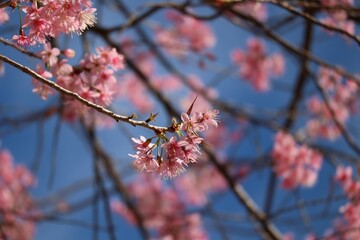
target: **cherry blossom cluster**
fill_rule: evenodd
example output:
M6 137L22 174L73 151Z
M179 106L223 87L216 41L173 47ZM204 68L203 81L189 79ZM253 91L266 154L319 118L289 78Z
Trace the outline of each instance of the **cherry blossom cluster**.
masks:
M335 222L334 230L327 231L324 239L328 240L339 239L360 239L360 231L358 230L360 227L360 180L354 180L352 176L353 174L353 168L349 166L343 166L339 165L341 166L337 166L335 178L339 184L340 184L348 199L348 202L344 205L340 207L340 211L342 214L343 218Z
M32 239L34 234L35 225L31 220L31 212L34 212L35 208L34 203L28 192L28 188L34 186L35 182L35 179L25 166L21 165L14 165L11 154L6 150L0 149L0 210L1 239L22 240Z
M214 34L210 27L203 22L196 19L190 16L183 15L178 12L173 10L169 10L166 15L167 18L172 25L172 27L167 28L160 26L155 27L156 38L158 43L167 50L167 52L175 56L180 57L184 57L188 52L192 51L197 53L205 51L215 45L216 39Z
M56 48L52 48L45 44L45 50L40 53L45 64L50 67L50 72L43 69L39 64L36 71L41 75L47 78L54 77L59 85L78 94L82 97L89 101L102 106L109 106L112 102L117 93L117 80L115 74L117 70L124 69L124 57L113 48L97 48L96 54L86 54L77 67L69 64L66 58L59 61L58 57L61 52L65 56L72 57L75 53L69 49L62 51ZM83 115L89 113L90 109L71 98L64 97L64 104L63 117L70 121L74 120ZM49 95L53 93L53 90L34 79L34 87L33 91L37 93L45 100Z
M167 188L159 179L149 175L141 175L138 179L130 183L127 187L127 191L134 200L134 202L146 228L155 231L156 237L151 239L175 239L179 240L198 239L204 240L209 238L208 237L202 226L202 220L199 213L186 213L186 206L181 200L177 192L172 188ZM136 225L134 214L121 202L116 200L112 202L112 210L116 213L123 217L129 222Z
M330 26L339 28L351 34L355 34L355 23L351 20L348 19L348 15L345 9L340 8L343 7L352 7L354 3L353 4L353 0L322 0L321 2L324 7L333 8L337 8L335 9L330 9L326 10L328 17L322 19L322 22L329 25Z
M294 139L290 134L280 131L275 135L275 141L272 152L273 164L273 169L279 178L280 177L282 180L282 187L288 189L292 189L298 187L298 186L311 187L316 183L318 175L322 165L322 156L317 152L304 145L297 145Z
M70 34L73 33L81 34L86 29L94 25L96 21L95 13L96 9L92 7L92 2L89 0L53 0L33 1L17 0L12 6L21 5L22 10L25 14L24 21L20 31L19 35L14 35L13 38L18 44L25 45L25 44L34 45L39 43L44 44L49 37L55 37L62 33ZM26 35L24 29L28 29L28 33Z
M307 132L310 137L321 137L333 140L340 135L340 131L334 121L334 117L338 123L344 125L351 115L357 108L357 96L359 88L355 82L351 80L344 80L342 76L333 69L321 68L319 71L318 81L320 86L328 98L327 104L317 96L312 97L308 102L307 106L309 111L313 116L314 118L308 121L307 126ZM329 108L331 108L331 112Z
M245 80L249 82L255 90L260 91L266 91L270 89L270 77L277 77L281 75L284 71L284 60L281 54L277 53L270 55L267 54L265 45L260 39L254 38L250 38L247 43L247 50L236 49L232 51L231 56L232 60L240 70L239 71L240 77Z
M203 132L210 127L217 127L218 125L217 119L218 111L216 110L209 110L204 112L186 113L182 113L181 117L182 121L180 124L174 122L173 127L176 131L179 137L173 136L167 138L164 133L161 133L155 137L147 139L141 135L140 139L133 138L131 139L135 142L136 154L128 154L135 159L133 165L135 169L141 172L151 172L159 174L163 178L172 178L177 176L181 173L185 171L185 168L188 164L197 162L197 161L201 155L200 147L199 146L203 140L197 133ZM157 152L156 157L153 153L157 147ZM156 142L152 143L153 138L157 138Z

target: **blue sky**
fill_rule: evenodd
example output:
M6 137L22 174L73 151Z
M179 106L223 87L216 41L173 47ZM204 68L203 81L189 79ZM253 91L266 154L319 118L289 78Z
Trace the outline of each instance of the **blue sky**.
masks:
M35 159L40 137L43 136L43 145L39 168L37 174L38 184L31 194L40 199L74 182L91 178L93 174L91 151L86 143L80 125L62 122L57 146L54 146L54 133L59 123L58 118L54 116L42 123L35 123L22 127L0 127L1 146L11 151L16 161L30 167ZM293 57L285 55L287 67L284 75L274 83L274 91L263 94L255 93L250 86L240 81L236 74L227 78L217 86L221 99L236 104L242 104L270 111L287 106L288 94L276 88L277 84L291 85L297 73L296 62ZM56 103L58 96L52 97L45 102L32 92L31 78L6 64L6 74L0 78L0 117L11 117L27 114L34 110L38 110ZM340 37L327 35L324 31L317 29L313 50L315 54L331 62L344 66L351 72L356 73L360 67L358 59L359 49L355 44ZM249 34L228 24L223 20L212 22L212 27L218 38L216 46L213 50L217 58L217 63L227 67L231 64L229 56L231 50L235 48L245 48ZM118 160L122 172L132 174L133 170L129 168L130 160L127 155L132 151L129 141L122 136L120 127L116 127L111 129L99 130L102 146ZM54 240L73 239L92 239L92 229L62 223L50 221L38 224L35 239L43 240L50 239ZM265 190L263 186L267 182L269 170L254 173L244 182L244 186L252 197L263 207L264 202ZM314 194L325 196L328 190L328 180L331 176L332 170L331 166L325 164L320 182L314 190L301 191L302 197L311 198ZM115 215L116 228L119 238L134 239L140 238L137 230ZM244 212L230 193L226 193L215 205L217 210L231 213L235 211ZM26 56L20 54L9 47L0 44L0 52L30 67L34 67L37 61ZM201 70L189 64L185 66L176 63L184 72L198 74L205 81L211 79L215 74L213 70L205 71ZM103 15L99 14L99 18L109 25L122 23L123 19L118 17L114 11L104 10ZM262 153L257 153L250 137L240 148L241 156L253 157ZM91 224L93 208L89 207L69 216L70 219L82 219ZM260 140L265 150L269 150L272 145L272 133L264 129L258 129L262 136ZM299 44L301 37L301 29L295 28L282 34L285 38ZM54 185L49 189L49 181L51 173L52 151L56 151L56 172ZM88 187L72 197L70 201L76 201L91 196L93 190ZM145 130L121 124L135 137L141 134L150 134ZM275 202L275 209L281 205L288 194L284 191L279 190ZM80 51L80 42L77 35L68 39L70 46ZM156 124L167 124L166 112L159 112L159 120ZM272 43L267 41L269 52L284 52ZM123 102L119 102L113 109L125 109L130 106ZM13 12L10 24L15 27L18 21L17 15ZM151 19L155 21L163 20L163 10ZM332 223L325 221L318 230L319 234ZM270 9L269 17L284 13ZM1 36L7 38L18 31L14 30ZM131 31L123 32L123 37L134 35ZM132 1L131 5L136 6L145 1ZM336 147L343 148L345 143L338 141ZM107 239L107 235L102 232L99 239ZM102 46L102 41L95 41L97 46ZM219 239L219 235L212 235L213 239ZM256 111L257 115L261 116L263 111ZM102 215L99 222L105 222ZM235 233L231 239L238 239ZM179 99L171 99L175 104ZM165 71L159 67L158 72ZM36 51L35 47L28 49ZM308 90L314 87L309 85ZM299 121L298 125L304 124Z

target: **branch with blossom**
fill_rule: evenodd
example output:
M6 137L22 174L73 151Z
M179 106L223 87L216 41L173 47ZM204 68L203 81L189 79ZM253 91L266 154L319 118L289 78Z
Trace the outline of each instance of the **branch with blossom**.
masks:
M32 165L41 186L30 195L29 173L26 167L9 159L10 153L0 149L0 238L12 240L43 237L41 228L35 237L33 230L36 222L50 222L83 226L93 239L106 238L116 240L120 235L118 229L128 224L137 228L142 239L176 240L220 238L228 240L241 238L250 239L342 239L357 240L359 223L358 180L355 174L359 157L358 105L360 80L356 70L360 13L357 2L351 0L287 1L273 0L159 1L155 3L117 0L96 1L84 0L5 0L0 3L1 44L7 46L0 55L0 74L5 80L0 82L0 134L2 145L11 151L18 161ZM12 68L6 69L8 64L23 72L31 81L18 83ZM43 193L44 175L49 175L56 194ZM88 146L80 157L74 149L81 150L83 146ZM15 91L21 86L27 86L28 91ZM65 191L56 189L63 184L68 184ZM33 163L27 160L34 151ZM71 167L62 171L68 161ZM38 201L38 189L42 199Z

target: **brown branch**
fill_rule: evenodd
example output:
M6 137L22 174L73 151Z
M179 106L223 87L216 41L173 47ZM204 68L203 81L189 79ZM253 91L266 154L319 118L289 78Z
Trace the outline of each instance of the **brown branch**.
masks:
M254 18L250 16L234 10L233 9L229 9L230 12L242 19L246 20L257 28L263 32L261 33L271 40L277 43L282 47L288 51L295 54L300 57L305 57L310 61L319 65L329 68L333 69L341 75L355 82L360 87L360 78L352 74L337 66L333 65L311 53L311 52L304 50L306 49L299 48L293 45L278 35L268 28L262 23ZM243 26L235 22L230 20L234 24L241 27Z
M56 83L50 80L43 77L34 71L27 67L5 56L0 54L0 60L9 64L20 70L25 73L38 80L42 83L48 86L57 91L63 95L73 98L86 106L91 108L114 119L116 121L120 121L128 123L134 126L139 126L153 130L155 132L160 132L173 131L172 127L161 127L152 125L144 121L132 120L133 116L125 116L117 114L101 106L91 102L83 98L76 93L66 89L62 87Z
M267 1L282 8L294 14L302 17L310 21L315 24L332 31L337 32L344 35L353 40L359 45L360 45L360 38L342 29L325 24L318 20L310 14L306 12L301 12L291 5L290 3L276 0L269 0Z
M251 198L240 184L236 184L232 177L228 172L225 166L216 159L214 152L209 148L205 146L204 149L205 153L208 155L210 160L215 166L225 179L228 185L237 198L242 204L246 209L254 220L259 223L263 234L264 234L263 239L270 239L281 240L282 236L278 229L271 223L266 213L263 212Z
M98 142L93 129L91 128L87 128L87 132L90 143L95 155L98 156L101 163L105 171L113 183L116 191L122 196L127 206L134 216L142 236L144 240L150 239L149 234L146 229L145 224L140 213L131 199L131 195L127 191L126 187L122 181L119 173L116 171L111 158L103 149L99 142Z
M355 141L345 127L338 121L336 111L331 107L329 99L324 91L320 85L317 81L315 76L311 73L311 79L312 79L324 102L326 107L329 111L331 115L332 119L342 135L345 141L349 146L352 149L359 155L360 155L360 147Z
M40 59L42 58L37 54L29 51L9 41L4 39L5 38L0 37L0 42L4 44L5 45L9 46L31 57L37 58Z

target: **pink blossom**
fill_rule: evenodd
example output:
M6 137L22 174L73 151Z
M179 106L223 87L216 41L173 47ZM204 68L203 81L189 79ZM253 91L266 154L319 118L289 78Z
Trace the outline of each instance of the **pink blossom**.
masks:
M274 170L278 176L282 178L282 187L289 189L294 188L298 186L311 187L316 183L318 174L321 168L322 162L322 156L317 152L303 145L299 147L295 142L291 135L284 132L277 132L275 139L275 143L273 148L272 155L274 163Z
M158 27L155 31L157 40L169 53L179 57L184 56L189 51L200 52L210 48L215 44L215 37L212 31L209 26L204 23L189 16L183 15L176 11L171 10L166 13L167 19L173 24L173 28L166 28ZM194 28L197 31L193 31Z
M124 68L124 60L123 56L116 52L115 48L97 48L97 54L86 54L78 66L73 67L69 64L67 59L63 59L52 66L51 70L59 85L78 94L82 97L92 102L102 106L109 106L114 100L118 93L118 83L115 70ZM70 98L65 97L64 100L65 107L63 113L63 117L67 120L72 121L76 120L79 116L83 116L91 114L91 118L83 118L87 121L90 121L101 124L103 126L109 125L109 118L105 118L98 113ZM72 57L73 53L68 49L68 54Z
M349 166L345 167L341 166L338 166L336 170L336 172L335 179L343 185L347 185L352 179L352 168Z
M54 93L53 89L46 85L45 85L38 80L37 79L33 79L32 82L34 86L33 90L31 90L35 93L39 94L42 99L45 100L49 97L48 96L53 94ZM53 75L49 72L45 70L40 66L42 65L37 65L37 73L43 77L48 79L52 77Z
M26 13L23 26L28 33L28 38L24 38L24 34L21 34L22 37L15 36L12 38L20 44L28 44L33 45L37 43L45 44L46 40L46 36L56 37L61 33L76 33L81 34L85 29L94 25L96 21L95 13L96 9L91 7L91 1L82 1L62 0L60 1L51 0L47 1L42 1L42 5L40 6L35 2L26 4L24 1L21 6L24 13Z
M128 154L135 159L133 165L135 169L141 172L156 172L163 178L173 178L185 171L185 167L192 163L196 163L201 156L200 146L199 146L204 139L198 136L198 132L207 130L210 127L217 127L217 110L209 110L204 112L195 112L189 116L186 112L181 114L182 122L174 125L174 127L178 135L168 138L164 135L160 135L147 139L142 136L138 139L135 138L131 139L135 142L136 154ZM161 150L157 149L156 161L152 152L157 148L161 148ZM158 139L155 144L151 143L153 138L157 138ZM179 132L184 130L184 134Z
M60 50L57 48L51 48L50 44L44 44L44 50L40 52L40 56L42 57L42 61L47 64L51 67L52 66L58 62L58 57L60 54Z
M351 34L355 34L355 25L353 21L352 20L348 20L347 12L344 10L340 8L336 9L325 10L329 17L322 18L324 19L320 20L327 25L341 29ZM322 0L321 2L323 6L328 7L333 7L337 6L350 7L354 4L353 1L349 0Z
M197 112L189 116L187 113L182 113L181 117L182 121L181 128L183 131L190 132L201 132L208 129L210 127L208 126L217 127L218 123L217 116L219 112L218 110L212 110L214 109L203 112Z
M195 118L194 114L189 116L187 113L182 113L181 116L182 123L181 126L181 130L188 132L196 132L205 130L204 126L202 124L198 123L197 119Z
M186 170L183 164L184 161L178 158L171 158L164 161L162 162L158 170L158 172L159 176L165 179L173 178L179 175L185 171L187 171Z
M187 213L185 204L174 189L168 187L156 178L155 178L150 175L140 175L138 178L127 185L127 191L132 199L144 223L145 227L156 235L157 239L177 239L181 240L194 239L207 239L207 235L202 226L202 222L201 215L196 213ZM132 224L136 223L133 215L128 208L118 201L113 201L111 205L114 212L123 217Z
M0 24L2 24L9 20L9 17L7 13L4 8L0 8Z
M339 182L347 196L348 200L344 205L339 208L339 211L342 215L342 221L337 221L333 229L340 232L339 239L358 239L360 236L360 232L352 230L360 228L360 206L359 202L360 196L359 192L360 190L360 181L352 178L352 167L348 166L346 167L339 165L341 166L337 166L335 177L335 179ZM330 237L325 239L334 239L331 238L333 231L326 235Z
M155 87L159 90L168 92L171 91L175 91L181 89L182 85L179 79L172 75L165 75L163 76L155 76L151 79L153 82Z
M307 126L307 131L310 137L324 137L333 140L340 136L340 132L334 120L334 117L339 124L345 124L352 113L352 107L356 105L358 88L356 84L354 84L353 80L348 80L344 81L341 75L337 72L333 70L325 68L320 68L319 73L319 81L320 85L328 99L327 104L321 100L318 96L312 96L308 102L307 107L313 118L308 121Z
M140 139L132 138L132 139L136 144L136 149L138 150L135 155L128 154L136 160L133 163L133 167L137 170L141 172L154 172L158 170L159 166L152 153L152 152L154 145L155 144L151 143L151 139L147 139L141 135Z
M26 221L27 217L31 218L32 214L35 210L35 205L31 197L28 192L28 188L34 184L35 179L31 173L23 166L14 164L10 152L0 148L0 162L1 166L0 171L0 209L2 213L2 234L6 239L21 240L29 240L33 238L34 230L34 223L31 221Z
M104 63L105 65L109 65L115 70L121 70L125 68L124 59L123 55L119 54L114 47L110 49L111 48L106 49L102 48L98 48L97 51L99 55L103 60L104 58Z
M269 79L272 76L278 76L282 74L284 70L284 61L281 55L277 53L269 56L266 52L265 45L258 39L250 39L247 43L247 52L239 49L234 49L231 55L233 61L240 69L240 77L247 81L258 91L265 91L269 90L270 86Z
M17 42L17 44L22 45L32 45L33 41L31 41L28 37L23 34L19 34L21 35L15 35L11 38Z
M210 126L211 126L216 128L218 125L218 116L219 112L218 110L210 109L204 112L196 112L195 114L197 123L202 125L206 131Z

